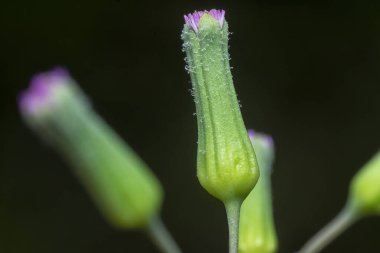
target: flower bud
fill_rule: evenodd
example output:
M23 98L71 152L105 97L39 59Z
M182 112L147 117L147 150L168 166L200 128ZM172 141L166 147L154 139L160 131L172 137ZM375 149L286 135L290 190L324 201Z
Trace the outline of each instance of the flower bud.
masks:
M350 204L359 214L364 215L380 215L380 151L362 168L358 172L351 181L349 198Z
M123 228L144 228L151 219L159 213L162 200L162 190L161 185L144 163L121 139L91 108L90 104L66 71L62 69L55 69L49 72L40 74L32 79L30 88L22 93L19 100L20 111L27 124L42 138L59 152L69 163L91 196L105 216L113 225Z
M198 142L197 175L202 186L213 196L225 202L231 199L244 199L256 184L259 174L254 152L246 131L241 114L239 105L234 88L229 64L228 43L228 25L224 18L224 10L212 10L195 12L184 17L186 22L182 34L184 44L183 48L186 53L187 68L191 78L196 107L198 127Z
M255 133L250 129L249 135L253 145L257 158L260 170L260 177L256 186L244 201L241 208L240 219L239 244L239 253L273 253L277 251L277 237L274 225L272 208L271 189L271 179L270 181L273 159L274 161L274 147L272 138L268 135L257 133Z

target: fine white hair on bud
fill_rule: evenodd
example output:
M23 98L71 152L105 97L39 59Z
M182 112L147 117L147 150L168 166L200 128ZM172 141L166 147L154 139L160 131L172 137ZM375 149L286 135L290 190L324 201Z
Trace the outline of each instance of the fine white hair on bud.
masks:
M187 69L191 78L198 122L198 142L197 175L201 184L210 194L226 203L237 199L242 200L249 194L256 183L259 176L258 166L252 145L247 134L234 87L229 63L228 42L228 24L224 18L225 14L223 10L212 9L208 11L196 11L191 14L185 15L185 23L182 35L184 50L186 54Z

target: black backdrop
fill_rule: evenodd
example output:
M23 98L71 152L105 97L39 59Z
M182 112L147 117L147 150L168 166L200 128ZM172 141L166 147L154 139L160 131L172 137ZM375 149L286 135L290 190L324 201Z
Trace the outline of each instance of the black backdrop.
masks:
M19 91L26 87L32 74L59 65L67 67L93 101L96 108L105 118L151 167L162 181L166 191L163 217L185 252L227 252L227 229L223 205L208 195L199 185L195 172L196 150L196 123L188 76L185 70L180 35L183 24L183 15L196 9L225 8L232 33L230 43L234 78L246 125L273 135L278 150L273 178L275 215L280 242L280 252L294 252L341 208L345 201L350 179L357 169L380 148L380 5L368 0L357 1L176 1L171 4L160 1L91 0L39 1L18 0L0 2L0 87L1 115L0 188L0 252L20 253L157 252L144 235L136 232L115 230L106 224L68 168L54 152L43 146L23 124L17 111L16 98ZM358 223L329 247L325 252L379 252L378 235L380 231L380 218L368 218Z

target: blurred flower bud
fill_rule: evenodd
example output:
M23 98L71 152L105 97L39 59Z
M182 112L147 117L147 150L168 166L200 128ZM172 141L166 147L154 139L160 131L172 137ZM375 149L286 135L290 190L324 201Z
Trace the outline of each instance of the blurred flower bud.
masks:
M73 80L65 70L57 68L51 71L37 75L32 79L29 89L22 93L19 100L19 105L22 116L31 128L42 138L56 149L72 166L75 172L107 219L115 226L123 228L144 228L151 219L159 213L162 200L162 190L161 185L144 163L121 139L91 108L89 103Z
M182 38L184 42L183 47L186 54L187 68L191 78L196 107L198 126L198 148L197 175L202 186L213 196L225 202L231 199L244 199L254 187L259 176L259 172L254 152L246 131L235 92L229 63L228 44L228 25L224 18L224 10L212 10L210 11L201 11L186 15Z
M375 214L380 215L380 152L378 152L360 171L355 175L351 182L349 200L351 205L359 214L364 215L371 215Z
M274 157L274 147L272 138L268 135L253 132L253 130L249 130L249 135L253 145L257 158L260 170L260 177L257 184L242 204L240 218L239 245L239 253L273 253L277 251L277 237L274 225L272 208L271 189L271 174Z

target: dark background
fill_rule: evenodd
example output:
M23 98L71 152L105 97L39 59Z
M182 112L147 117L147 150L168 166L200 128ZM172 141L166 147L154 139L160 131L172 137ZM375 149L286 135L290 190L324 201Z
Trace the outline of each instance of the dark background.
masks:
M345 203L348 185L352 176L380 147L380 7L373 1L175 1L171 4L158 1L92 0L40 1L19 0L0 2L0 99L1 103L0 200L0 253L82 253L157 252L143 234L131 231L118 231L108 226L95 208L70 170L55 153L43 145L24 125L17 110L16 97L20 90L26 88L31 75L58 65L67 67L104 117L152 168L165 187L166 197L162 213L163 218L185 252L227 252L227 229L224 209L221 203L210 196L200 187L196 177L196 120L193 114L195 110L189 90L191 86L184 65L180 36L183 23L183 15L196 9L223 8L233 34L230 42L233 71L236 89L242 104L242 113L247 127L272 134L276 142L277 156L273 178L275 215L280 244L280 252L294 252L313 234L336 214ZM379 252L380 218L372 217L359 222L330 246L325 252Z

